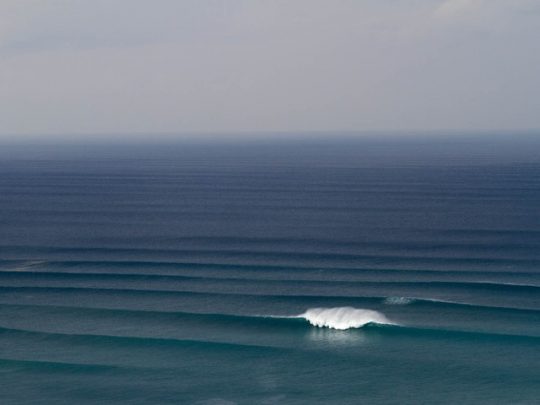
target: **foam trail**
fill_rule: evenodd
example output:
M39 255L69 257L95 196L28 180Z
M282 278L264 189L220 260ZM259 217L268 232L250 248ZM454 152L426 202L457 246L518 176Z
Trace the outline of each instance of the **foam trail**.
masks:
M389 297L384 300L384 304L391 305L407 305L415 301L413 300L415 299L404 297Z
M395 324L386 318L384 314L373 310L362 309L358 309L350 307L338 307L334 308L313 308L309 309L304 313L297 317L302 318L307 320L311 324L318 327L325 327L333 329L342 330L353 328L360 328L370 323L385 324Z

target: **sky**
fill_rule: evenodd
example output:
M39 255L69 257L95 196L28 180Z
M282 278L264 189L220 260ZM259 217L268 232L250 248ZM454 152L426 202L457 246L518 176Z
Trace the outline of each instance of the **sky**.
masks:
M22 139L29 137L59 135L82 138L107 134L170 134L338 131L496 131L540 129L540 0L123 0L0 0L0 137Z

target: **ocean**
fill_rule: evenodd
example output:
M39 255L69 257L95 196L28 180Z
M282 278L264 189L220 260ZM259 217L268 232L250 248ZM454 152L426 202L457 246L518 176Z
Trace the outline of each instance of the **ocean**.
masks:
M528 134L332 136L330 135L244 139L124 142L5 144L0 152L0 404L108 404L540 404L540 137Z

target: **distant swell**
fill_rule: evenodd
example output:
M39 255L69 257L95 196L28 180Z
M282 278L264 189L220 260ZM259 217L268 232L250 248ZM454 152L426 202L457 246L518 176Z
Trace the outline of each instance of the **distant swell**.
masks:
M318 327L323 327L340 330L345 330L353 328L360 328L368 324L381 324L394 325L382 313L372 310L362 309L358 309L350 307L338 307L336 308L313 308L309 309L304 313L297 317L306 319L311 324Z
M488 310L536 313L540 311L539 306L518 306L512 303L506 306L437 298L412 296L408 297L365 295L360 296L342 295L282 294L245 293L232 291L207 292L203 291L157 290L120 288L72 287L22 286L12 286L0 285L0 301L3 305L17 303L28 303L32 301L41 305L56 305L65 306L63 302L69 302L68 306L72 305L74 295L81 304L81 298L98 297L108 298L112 295L116 298L126 297L131 298L137 297L141 303L143 298L184 297L195 297L206 300L237 299L257 299L262 301L271 302L276 299L293 301L297 303L319 305L323 302L333 305L340 305L354 302L361 305L368 304L376 304L382 302L388 305L415 305L444 307L479 308ZM103 303L94 299L89 306L86 301L84 305L96 309L108 309ZM133 305L132 302L109 309L130 309L125 305ZM175 312L164 309L163 312ZM39 300L47 299L45 303ZM50 300L55 297L55 301Z

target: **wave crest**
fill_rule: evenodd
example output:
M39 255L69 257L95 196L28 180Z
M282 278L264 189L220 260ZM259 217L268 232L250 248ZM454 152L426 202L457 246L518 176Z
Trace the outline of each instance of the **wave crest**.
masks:
M388 320L384 314L373 310L363 309L358 309L350 307L338 307L334 308L312 308L297 317L307 320L311 324L318 327L323 327L340 330L346 330L352 328L360 328L370 323L385 324L394 324Z

